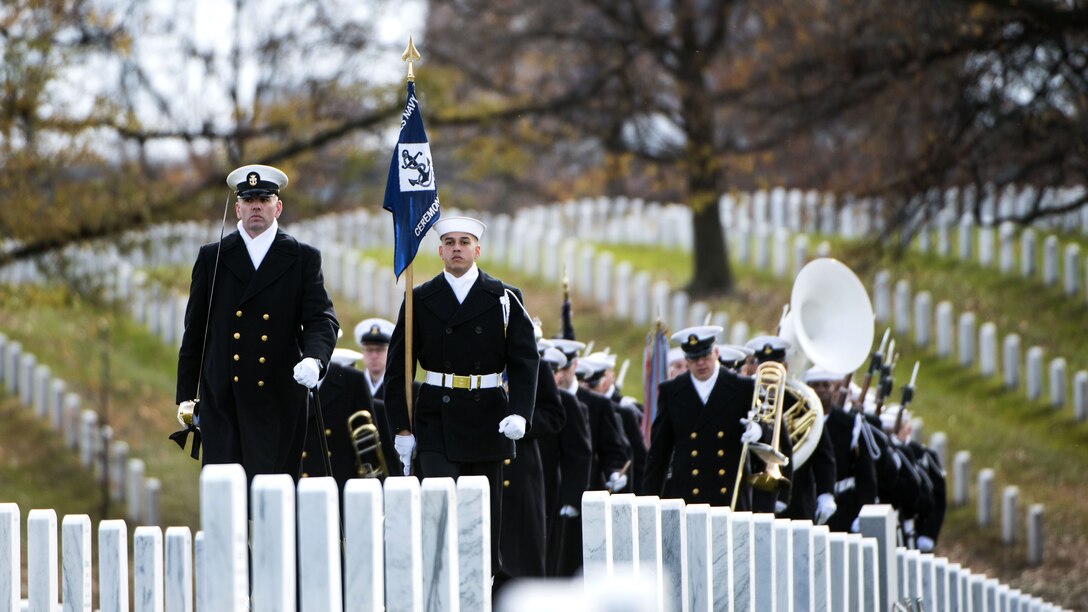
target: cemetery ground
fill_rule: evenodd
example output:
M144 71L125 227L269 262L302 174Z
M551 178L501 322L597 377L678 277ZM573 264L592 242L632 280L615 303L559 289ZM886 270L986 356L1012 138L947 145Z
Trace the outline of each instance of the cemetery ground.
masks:
M896 334L897 345L902 352L896 372L898 385L904 383L916 358L922 362L913 412L924 419L923 442L936 430L948 434L948 463L956 451L971 451L971 495L966 506L953 507L951 465L944 466L949 473L949 509L937 552L966 566L1067 607L1088 610L1088 517L1081 509L1088 498L1088 423L1076 423L1068 406L1052 410L1044 400L1028 401L1021 390L1005 391L999 376L989 379L979 377L977 367L960 368L953 357L940 359L929 350L915 350L912 334ZM174 384L177 350L166 346L133 321L64 289L0 287L0 329L32 351L83 398L83 408L100 409L103 342L96 331L102 319L110 319L110 357L109 422L116 438L130 443L130 456L145 460L147 474L162 479L162 525L199 526L197 490L198 464L166 438L175 428ZM978 322L993 321L1002 333L1019 332L1024 348L1041 345L1048 357L1065 356L1072 372L1088 366L1084 301L1063 297L1060 287L1046 287L992 271L914 253L894 262L886 255L852 252L849 246L833 243L833 253L852 267L868 287L878 269L890 270L892 282L909 277L912 291L929 290L936 302L950 299L956 312L975 311ZM25 517L31 508L52 507L59 513L87 513L95 521L101 518L99 486L57 435L8 395L0 403L0 486L4 501L18 502ZM748 321L752 335L773 329L789 293L790 281L737 264L738 294L709 302L711 311L728 311L731 321ZM647 332L574 295L574 321L579 339L592 341L632 361L623 389L641 400L641 358ZM531 313L542 318L546 337L557 332L562 294L560 286L522 275L489 261L485 250L481 268L523 289ZM625 260L678 288L690 275L690 256L677 251L620 245L598 245L598 250L611 250L617 262ZM1030 503L1045 503L1045 562L1038 568L1026 565L1024 512ZM1010 547L1000 541L1000 490L1008 484L1020 487L1019 541ZM996 472L995 525L979 528L976 518L976 474L987 466ZM355 349L351 332L356 322L371 314L333 296L345 334L338 346ZM151 279L186 292L190 270L172 268L152 271ZM422 253L415 266L415 283L426 281L440 269L437 257ZM366 253L387 265L390 255L385 250ZM113 503L110 518L124 516L122 505Z

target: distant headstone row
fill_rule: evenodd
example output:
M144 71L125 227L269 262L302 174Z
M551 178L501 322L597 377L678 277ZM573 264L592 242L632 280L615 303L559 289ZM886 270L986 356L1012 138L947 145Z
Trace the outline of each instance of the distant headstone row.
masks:
M21 344L0 333L0 383L7 394L18 398L21 404L32 411L37 418L51 426L63 440L66 447L78 454L82 467L91 471L97 482L107 481L111 501L126 504L126 517L149 524L158 524L161 493L161 482L156 478L145 477L144 461L137 458L129 458L129 445L122 440L114 440L112 427L100 426L98 414L92 410L81 408L82 400L78 394L70 390L66 382L53 375L49 367L38 362L36 355L25 350Z

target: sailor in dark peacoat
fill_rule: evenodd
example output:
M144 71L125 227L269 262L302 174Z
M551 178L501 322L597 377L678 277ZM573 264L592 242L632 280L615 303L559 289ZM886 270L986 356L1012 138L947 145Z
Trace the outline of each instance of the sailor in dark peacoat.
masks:
M258 177L257 187L268 188L256 196L239 191L238 215L240 231L249 231L249 223L272 208L265 231L252 240L272 239L257 268L238 230L225 237L220 245L213 243L201 247L194 267L179 356L176 399L179 404L199 397L197 419L203 440L203 464L241 463L249 478L262 473L286 473L298 478L306 417L307 389L294 378L293 369L308 357L316 360L319 371L329 362L339 326L323 282L320 251L279 230L275 219L283 207L270 190L275 186ZM254 167L264 170L266 166L247 166L231 174ZM209 320L205 345L205 326Z

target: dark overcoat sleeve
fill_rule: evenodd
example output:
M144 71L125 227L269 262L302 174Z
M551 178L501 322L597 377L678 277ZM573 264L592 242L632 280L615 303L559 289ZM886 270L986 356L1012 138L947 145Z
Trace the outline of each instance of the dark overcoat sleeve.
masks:
M592 453L589 425L587 418L587 408L572 394L566 394L561 397L566 412L564 425L560 431L558 440L560 456L559 465L561 478L558 497L560 506L569 505L580 508L582 494L589 488Z
M560 399L559 392L550 368L545 362L541 361L538 368L539 372L536 401L531 426L525 437L529 439L537 439L558 434L564 426L566 415Z
M207 255L218 245L212 244L201 247L192 271L190 291L184 318L184 329L179 353L176 395L176 404L196 398L202 349L204 345L204 336L208 313L208 294L210 282L210 266L207 262Z
M645 468L639 493L643 495L662 495L665 477L675 444L675 433L670 413L672 409L670 402L670 385L662 384L659 391L657 412L651 428L651 438L646 460Z
M317 359L325 368L330 362L332 352L336 344L339 324L336 318L332 303L324 284L320 251L310 246L300 243L301 258L303 267L302 271L301 318L301 356Z
M402 302L387 353L387 368L384 381L385 409L391 433L396 435L403 431L411 431L405 384L405 335L404 331L405 319L405 306ZM420 338L418 326L414 326L413 335L413 360L411 368L413 379L419 352ZM415 295L418 305L418 288Z
M510 414L517 414L526 419L527 426L531 427L536 399L536 395L539 372L539 359L532 322L524 306L524 300L519 289L507 286L507 290L516 296L517 303L510 302L510 318L506 333L506 368L509 385L509 406Z

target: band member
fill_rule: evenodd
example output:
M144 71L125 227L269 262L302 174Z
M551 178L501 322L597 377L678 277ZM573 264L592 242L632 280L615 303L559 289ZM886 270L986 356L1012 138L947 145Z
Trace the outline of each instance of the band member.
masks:
M913 439L913 420L905 416L897 419L898 429L892 431L899 447L909 460L921 484L925 503L919 503L912 529L903 529L909 535L913 535L916 548L923 552L933 552L943 522L946 506L946 478L944 470L936 453Z
M354 337L362 353L362 360L365 368L368 391L372 398L384 400L384 382L386 370L386 361L389 343L395 324L382 318L368 318L357 324L354 330Z
M792 347L788 341L778 336L759 336L748 341L744 346L753 352L752 358L745 363L744 369L749 370L753 376L759 365L769 361L777 362L788 369L787 356ZM792 491L790 486L786 486L774 492L753 488L751 509L756 512L777 513L783 512L788 508ZM783 422L779 440L779 451L791 461L780 467L780 472L785 479L792 483L793 477L792 447L785 421ZM752 457L752 471L758 473L768 467L757 457ZM761 440L768 444L772 439L769 433ZM782 407L784 411L790 409L790 404ZM786 401L791 401L787 393ZM771 431L768 426L767 431Z
M730 506L738 469L745 469L740 464L743 442L757 442L763 435L763 428L757 423L743 424L755 391L752 379L740 377L720 367L714 338L723 330L717 326L701 326L681 330L671 337L685 352L688 372L660 385L657 415L653 424L645 474L640 493L682 499L689 503L706 503L719 506ZM742 479L736 510L750 510L751 498L746 479ZM671 478L665 479L671 466Z
M643 407L632 397L621 397L616 401L616 387L614 381L614 367L616 359L615 354L595 353L582 360L594 370L593 374L587 378L586 385L589 390L612 400L614 411L619 420L619 427L626 440L631 463L625 475L628 481L625 486L614 492L632 492L638 490L646 459L646 447L642 435L641 424Z
M318 385L318 389L324 429L319 427L316 412L312 410L308 421L305 447L303 453L303 476L325 476L325 465L320 455L322 451L319 436L325 436L334 478L341 490L348 479L359 476L357 450L348 421L357 411L366 410L370 415L371 422L377 429L379 444L390 473L397 476L388 462L397 458L388 456L393 450L393 444L382 402L373 401L367 386L367 374L355 368L355 363L364 356L356 351L338 348L333 351L327 372ZM371 463L378 463L375 453L363 459Z
M541 577L545 576L547 516L548 505L546 487L547 478L543 471L538 442L542 437L554 437L564 426L565 413L553 375L553 368L567 361L565 356L546 341L538 341L541 357L536 400L532 426L523 438L516 442L517 449L516 458L503 460L502 506L505 518L502 527L501 548L504 578Z
M607 490L613 492L619 492L627 486L631 455L630 447L618 416L615 412L615 404L608 398L591 390L591 386L597 385L604 368L596 368L583 359L578 359L575 367L576 381L576 396L587 408L593 452L590 473L589 490Z
M324 286L319 251L280 230L277 221L284 207L279 195L289 180L283 172L270 166L248 165L230 172L226 181L236 194L237 230L216 243L202 246L194 266L179 357L176 397L182 424L194 413L203 441L203 464L241 463L250 479L259 473L286 473L298 478L307 414L307 388L314 388L329 363L339 328L331 301Z
M556 481L557 491L554 498L549 498L547 515L549 519L547 568L549 576L572 576L582 564L582 547L580 509L582 495L589 487L593 451L587 406L575 396L578 386L575 372L579 351L586 347L583 343L571 340L556 339L551 341L555 348L563 352L567 362L555 368L554 378L565 413L564 427L554 436L546 436L538 440L544 473L546 492L550 482Z
M812 367L805 373L805 381L821 400L825 417L824 430L830 438L835 455L836 476L837 480L834 487L836 509L827 523L833 531L857 531L855 523L863 505L876 503L876 475L873 458L865 434L866 425L861 415L845 410L843 406L846 391L844 387L845 375L828 371L819 367Z
M673 379L687 371L687 366L683 350L678 347L673 347L669 349L667 356L667 380Z
M534 412L539 362L532 322L524 306L520 292L477 268L485 225L469 217L443 217L433 226L440 239L438 253L444 264L443 272L414 289L413 321L406 322L403 304L389 346L388 362L395 365L386 372L385 399L391 429L397 433L394 444L404 466L418 450L420 477L457 477L463 475L485 475L490 481L492 568L500 572L499 542L501 530L502 460L515 458L514 441L523 438ZM412 324L412 360L428 372L413 407L414 418L410 419L405 388L405 370L397 364L405 363L405 327ZM504 371L508 381L509 392L502 390Z

